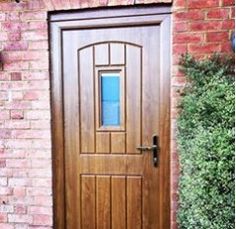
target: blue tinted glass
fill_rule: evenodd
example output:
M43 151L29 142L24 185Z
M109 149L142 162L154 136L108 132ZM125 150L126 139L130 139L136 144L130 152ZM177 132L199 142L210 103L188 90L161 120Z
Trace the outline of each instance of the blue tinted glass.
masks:
M105 126L116 126L120 125L120 79L118 75L116 74L112 75L114 74L107 75L109 74L105 74L101 76L101 95L102 125Z

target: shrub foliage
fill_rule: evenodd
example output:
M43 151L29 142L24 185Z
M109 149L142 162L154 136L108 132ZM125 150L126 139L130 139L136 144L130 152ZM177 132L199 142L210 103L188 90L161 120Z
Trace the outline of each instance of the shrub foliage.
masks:
M182 93L182 98L179 106L180 112L177 122L178 133L177 136L180 160L179 200L178 221L180 229L229 229L234 228L234 133L234 58L216 55L210 58L199 61L188 55L184 55L181 60L181 69L185 74L188 82Z

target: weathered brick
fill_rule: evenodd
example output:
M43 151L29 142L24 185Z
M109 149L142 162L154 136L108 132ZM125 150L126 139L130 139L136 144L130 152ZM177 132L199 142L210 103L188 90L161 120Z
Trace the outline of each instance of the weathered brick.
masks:
M234 0L223 0L223 6L234 6L235 3Z
M35 100L39 99L39 96L37 92L33 91L28 91L24 93L24 100Z
M32 216L28 215L18 214L8 214L8 220L9 222L18 223L32 223L33 219L32 221Z
M50 135L50 131L46 130L12 130L11 133L12 138L27 139L48 139Z
M231 19L232 20L224 20L222 23L222 29L227 30L234 29L235 23L235 21Z
M12 81L10 84L10 88L13 90L23 90L28 88L28 82L26 81Z
M12 169L6 168L1 168L0 171L0 176L2 176L11 177L12 175Z
M31 164L29 160L25 159L7 159L6 162L7 167L10 168L27 168L31 166Z
M23 1L22 1L18 3L17 4L14 0L14 2L5 2L1 3L1 10L4 11L19 11L26 10L28 5L27 6L27 2Z
M37 214L39 215L34 215L33 217L33 221L34 225L39 225L52 226L52 217L47 215Z
M40 187L30 187L26 189L27 195L30 196L38 196L42 195L41 196L45 195L46 196L50 196L52 194L52 190L50 188Z
M34 129L49 129L50 125L50 120L32 120L31 122L30 120L31 126L31 128Z
M47 71L43 71L39 70L41 71L25 72L22 73L22 78L25 80L31 80L29 81L36 80L42 80L49 79L49 72Z
M47 59L43 61L31 61L29 64L31 70L48 70L49 68L49 62L47 60Z
M187 6L190 8L199 9L208 8L215 7L219 6L219 0L187 0Z
M0 21L5 21L6 15L4 12L2 13L0 13Z
M1 90L7 90L11 88L11 83L6 81L4 82L5 81L0 81L0 86Z
M188 23L186 22L176 22L175 24L174 22L173 29L175 32L175 33L182 32L186 32L188 29Z
M52 206L52 197L48 196L35 196L34 199L34 205L43 206L41 207L46 206Z
M174 38L173 36L173 41L174 45L176 43L182 43L186 44L187 43L194 43L202 41L203 37L202 34L193 34L185 33L181 33L179 34L175 34Z
M12 187L16 186L17 187L21 187L30 186L32 181L30 180L32 179L24 178L9 178L9 186Z
M11 80L13 81L17 81L22 79L21 74L21 72L12 72L11 75Z
M48 25L47 21L32 21L34 22L29 22L28 27L29 30L42 30L46 31L48 29Z
M21 91L11 91L9 92L10 96L9 96L11 100L22 100L23 98L23 92Z
M13 175L14 178L27 178L28 176L28 171L30 167L31 166L26 166L24 167L12 167ZM30 161L27 163L30 164ZM22 161L24 160L22 159L21 159Z
M6 120L10 119L10 112L7 110L0 110L0 120Z
M159 3L170 3L173 1L171 0L134 0L133 3L132 2L133 1L128 1L130 2L132 3L131 4L144 4Z
M10 115L11 119L24 119L24 112L20 110L11 110L11 111Z
M31 60L38 60L45 61L45 59L48 59L48 51L44 50L46 51L18 51L4 52L3 55L4 62L10 63L16 61L20 61L20 60L24 61Z
M229 38L229 33L227 32L209 32L211 33L207 33L207 42L220 42L227 41Z
M6 100L8 100L8 93L5 91L0 91L0 99L1 101Z
M10 149L5 149L1 154L0 152L0 157L7 159L12 158L24 158L25 156L25 155L24 151L18 151ZM10 169L11 173L10 175L8 173L7 176L11 176L12 176L13 172L12 174L12 168L11 171Z
M0 187L0 195L12 195L13 191L11 187Z
M10 78L10 74L9 74L5 72L0 72L0 81L8 81ZM3 89L1 86L1 91Z
M51 139L49 135L48 138L49 139L34 139L33 141L33 145L32 149L51 149Z
M173 3L174 8L173 6L174 10L178 11L177 10L177 9L186 8L186 0L174 0Z
M70 6L70 2L67 0L62 1L60 0L52 0L52 2L56 10L64 9L68 9ZM80 2L78 2L78 8L80 6Z
M52 209L49 207L34 206L30 206L28 209L29 214L34 215L42 214L46 215L50 215L48 216L52 215Z
M6 186L7 184L7 178L5 177L0 177L0 186ZM0 204L0 209L1 209L1 205ZM1 213L1 210L0 211Z
M21 39L21 32L15 31L16 32L12 32L8 33L8 40L11 41L20 41Z
M202 21L198 22L191 22L189 26L189 31L204 31L208 30L206 31L213 30L213 31L220 30L222 27L222 21Z
M44 178L42 177L46 178L50 178L52 174L51 170L50 168L42 169L37 168L35 169L31 169L29 176L29 177L38 178Z
M32 109L50 109L50 101L48 100L44 100L46 101L32 101L31 106L32 104ZM40 99L42 99L41 97Z
M10 130L6 130L2 129L4 130L0 130L0 139L10 138L11 132Z
M189 20L187 21L196 20L203 20L205 15L203 11L195 10L190 10L188 11L180 12L176 12L174 15L174 21L180 21Z
M15 223L14 226L15 226L14 229L29 229L29 228L28 224L24 223Z
M0 211L0 223L4 223L7 222L7 214L5 213L1 213Z
M221 51L220 50L220 45L218 44L213 43L211 44L203 44L205 45L197 44L190 44L188 50L191 53L205 53L203 54L209 53L207 54L217 52Z
M27 41L19 41L15 42L9 42L3 45L3 50L8 51L14 51L27 50L28 46L28 45Z
M13 213L14 211L14 207L11 205L0 205L0 214L3 213Z
M13 193L15 197L24 197L26 194L26 189L27 188L23 187L16 186L15 188L14 186Z
M14 213L17 214L26 214L27 212L27 207L23 205L18 204L18 206L17 204L14 208Z
M8 21L6 22L2 22L2 30L5 31L21 31L26 30L28 25L27 24L27 23L16 22Z
M32 146L32 141L28 139L27 140L23 139L25 140L20 139L22 140L14 139L10 139L6 141L5 142L6 147L13 149L24 149L31 148Z
M46 11L40 11L42 12L38 11L40 12L24 12L21 16L21 20L24 21L28 21L41 20L45 21L47 19L47 15Z
M225 41L227 42L221 44L221 52L225 53L229 53L232 52L232 46L230 42L229 41Z
M219 19L223 20L224 19L229 18L229 11L230 13L229 9L225 8L225 9L216 8L218 9L212 9L208 11L207 16L210 19Z
M52 182L50 178L36 178L32 180L32 183L33 187L43 187L52 188ZM33 159L32 163L32 167L38 167L34 165L39 165L37 166L42 168L44 167L49 166L51 165L51 161L50 160L46 161L48 160L34 159ZM46 166L45 165L43 166L40 165L41 161L44 162L46 162Z
M49 11L55 10L54 6L51 0L47 1L44 1L46 9ZM70 0L71 4L71 8L74 8L72 6L72 2L76 1L74 0L75 1L71 0ZM76 0L77 4L76 6L78 6L78 3ZM76 7L78 8L80 7Z
M36 0L38 1L29 1L28 4L28 9L33 10L40 10L45 8L45 1L41 0Z
M0 36L0 41L8 41L8 33L6 32L1 31Z
M6 15L6 20L9 21L19 21L20 19L20 12L7 12Z
M31 109L31 105L30 101L16 100L14 102L14 100L10 102L5 105L6 108L9 109L17 110L17 109L21 110L26 109Z
M231 7L230 19L234 19L235 17L235 7Z
M13 224L5 223L0 223L0 228L3 229L14 229L14 225Z
M123 5L130 5L134 4L134 0L118 0L120 1L114 0L108 0L108 6L112 6ZM89 0L88 0L86 1L85 1L84 5L81 6L84 7L91 5L89 3ZM142 0L140 0L141 3Z
M27 85L28 87L25 89L38 90L45 90L43 89L48 90L49 88L49 80L42 80L44 81L40 80L31 80L33 81L29 81Z
M26 118L29 120L33 120L37 119L44 120L50 119L50 112L48 110L42 111L44 110L34 110L32 111L28 111L26 114Z
M29 129L30 127L30 123L29 121L21 120L6 120L5 123L5 128L8 129Z
M48 50L49 48L49 46L48 41L47 41L41 40L43 41L29 41L29 50Z
M32 41L47 40L48 36L47 30L38 30L36 31L27 31L22 33L22 39L28 41Z

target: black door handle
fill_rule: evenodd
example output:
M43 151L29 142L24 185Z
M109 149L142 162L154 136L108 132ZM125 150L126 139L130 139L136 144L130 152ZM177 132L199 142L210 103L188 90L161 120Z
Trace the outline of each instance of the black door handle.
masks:
M138 146L137 149L141 151L152 151L153 155L153 159L152 157L154 167L157 167L158 163L158 154L160 150L159 145L159 139L157 135L153 135L152 140L153 141L151 146Z

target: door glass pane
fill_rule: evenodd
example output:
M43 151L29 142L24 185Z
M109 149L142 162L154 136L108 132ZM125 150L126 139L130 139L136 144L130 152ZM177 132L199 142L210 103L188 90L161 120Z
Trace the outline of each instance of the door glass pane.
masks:
M102 126L119 126L120 124L120 77L118 73L103 73L101 76L101 122Z

